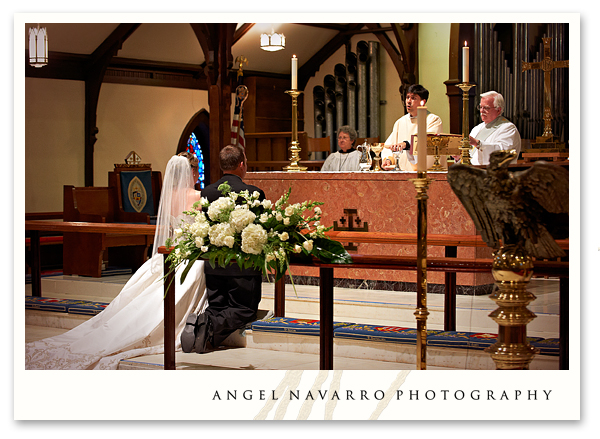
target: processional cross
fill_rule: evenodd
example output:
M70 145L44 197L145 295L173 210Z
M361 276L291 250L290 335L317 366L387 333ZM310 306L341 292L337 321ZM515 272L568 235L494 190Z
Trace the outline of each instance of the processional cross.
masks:
M551 82L550 73L555 68L569 68L569 60L559 61L555 61L551 59L550 52L550 43L553 38L542 38L544 46L544 59L540 62L522 62L522 73L527 70L540 69L544 70L544 131L542 136L545 140L553 137L551 125L552 116L551 105Z

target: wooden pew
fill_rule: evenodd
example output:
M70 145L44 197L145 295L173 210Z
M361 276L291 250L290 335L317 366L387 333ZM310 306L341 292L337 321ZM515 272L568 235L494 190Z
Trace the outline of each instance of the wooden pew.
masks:
M41 251L44 255L45 268L50 269L56 269L62 266L62 252L63 238L62 233L52 232L40 233L40 239ZM25 212L25 220L54 220L63 218L63 211L58 212ZM26 272L29 273L33 263L31 253L31 242L28 230L25 235L26 259Z
M117 223L116 224L104 223L70 222L35 220L25 220L25 230L30 232L32 259L32 295L38 297L42 297L41 282L41 269L40 232L63 233L74 233L79 234L119 236L120 235L129 235L152 239L154 237L156 226L152 225L129 224Z
M63 245L63 274L68 275L81 275L95 277L100 277L103 259L107 259L117 265L130 267L134 271L147 260L148 251L153 242L153 236L126 235L107 233L69 232L64 232ZM69 222L113 223L117 221L115 210L117 195L114 187L76 187L69 185L64 185L63 214L64 221ZM114 250L118 246L118 251Z

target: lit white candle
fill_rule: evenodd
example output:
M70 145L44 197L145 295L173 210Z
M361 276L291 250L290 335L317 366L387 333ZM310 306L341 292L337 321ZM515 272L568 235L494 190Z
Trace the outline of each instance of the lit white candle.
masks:
M291 60L291 76L292 90L297 90L297 80L298 60L297 58L294 54Z
M417 172L426 172L427 164L427 108L428 107L424 106L425 102L421 100L421 106L418 107L417 112L418 133L417 141L418 145L417 162Z
M463 60L462 72L463 82L465 83L469 83L469 46L468 48L467 43L465 40L465 45L463 48L463 54L462 52Z

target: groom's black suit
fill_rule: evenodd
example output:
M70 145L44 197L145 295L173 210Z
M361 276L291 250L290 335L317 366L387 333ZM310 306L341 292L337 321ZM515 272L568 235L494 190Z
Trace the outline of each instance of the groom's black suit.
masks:
M204 266L208 299L208 306L205 312L206 317L210 321L208 333L208 340L215 349L232 333L255 319L261 297L262 274L261 270L249 269L241 270L236 262L225 268L218 267L212 268L206 260ZM231 192L239 192L246 189L252 194L255 190L260 193L259 201L265 200L265 193L257 187L245 184L239 176L232 174L225 174L221 179L202 190L201 195L211 202L224 195L217 189L221 184L227 182L231 188Z

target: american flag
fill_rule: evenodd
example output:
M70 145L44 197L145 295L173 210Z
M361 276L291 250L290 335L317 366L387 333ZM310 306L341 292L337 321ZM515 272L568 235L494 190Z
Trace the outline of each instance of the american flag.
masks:
M231 134L231 145L239 145L245 149L244 123L243 120L243 104L247 97L248 93L247 87L243 85L239 85L236 89L236 100L234 114L232 123Z

